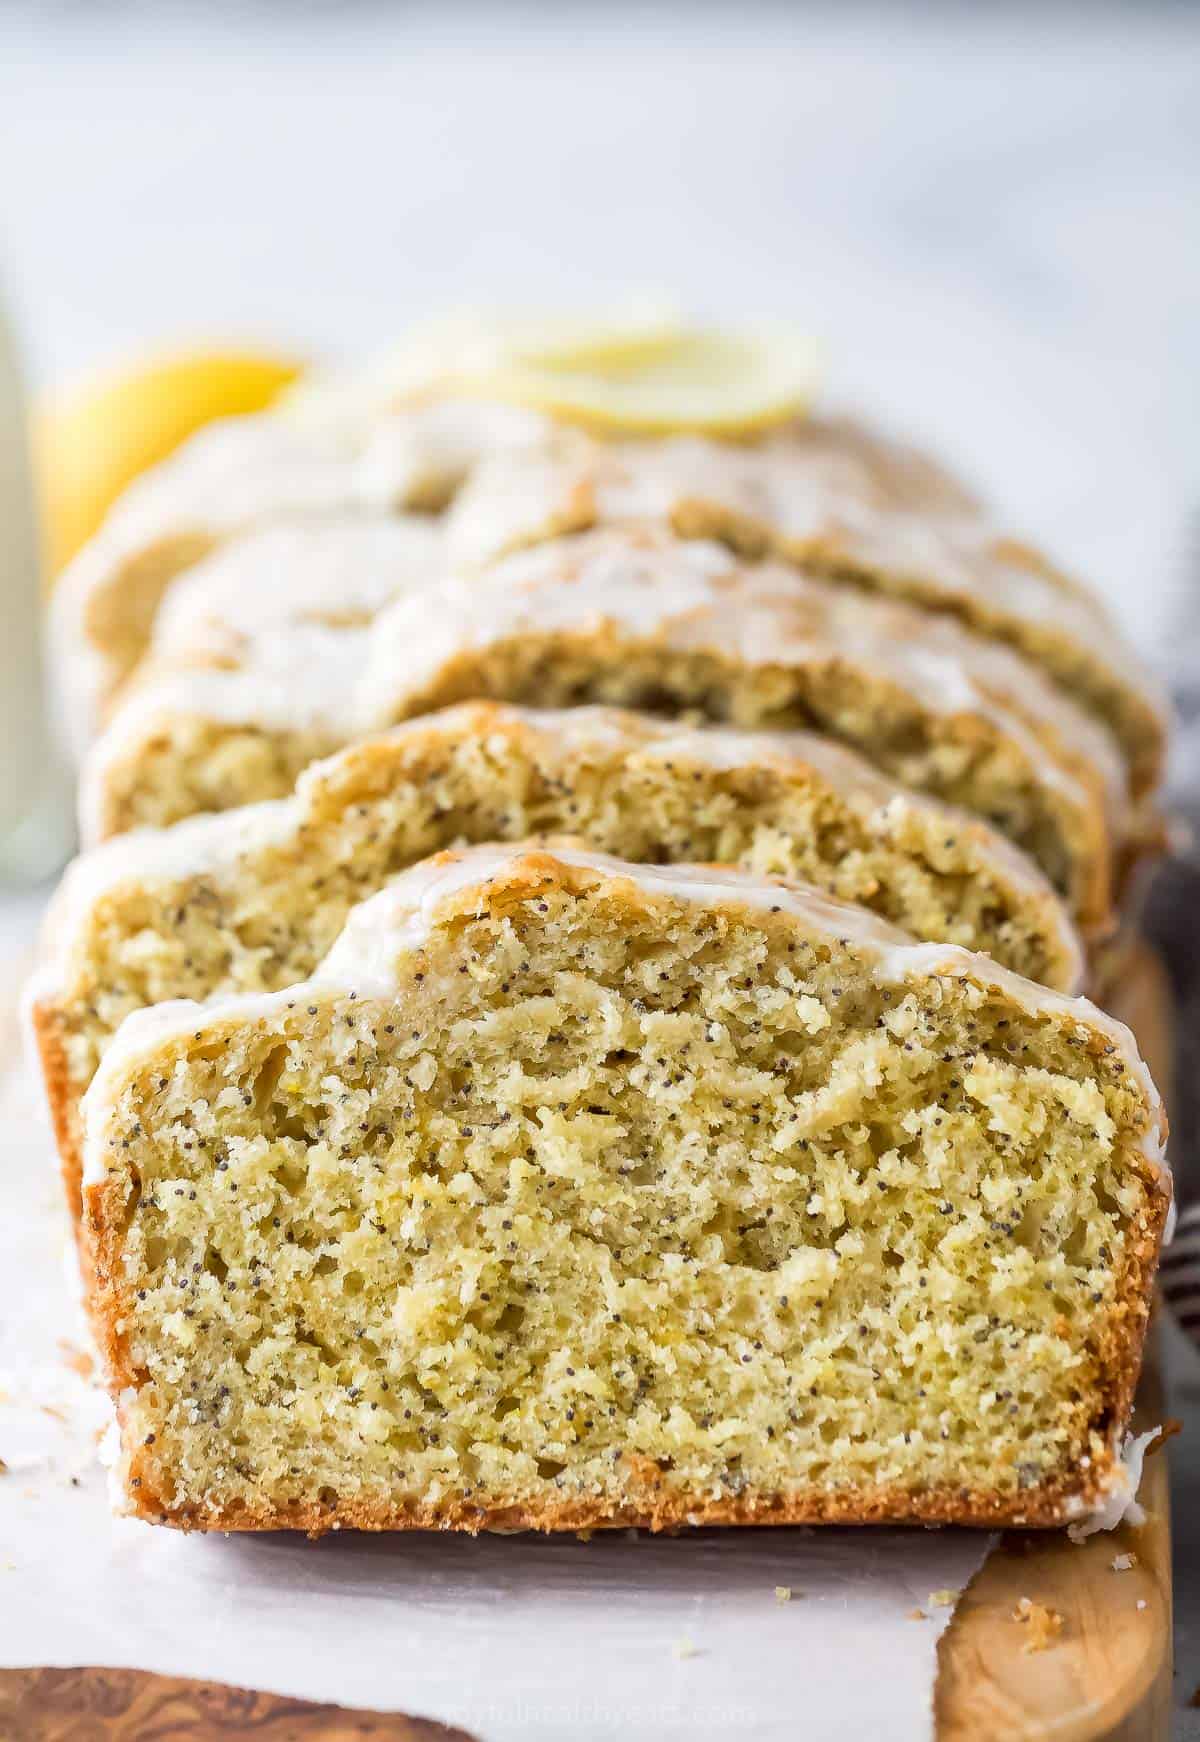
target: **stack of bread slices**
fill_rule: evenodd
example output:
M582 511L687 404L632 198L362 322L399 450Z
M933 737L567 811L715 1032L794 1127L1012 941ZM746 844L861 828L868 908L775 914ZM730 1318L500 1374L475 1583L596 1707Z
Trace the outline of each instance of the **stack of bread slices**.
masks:
M484 391L430 385L213 425L130 491L63 581L54 606L58 686L81 752L81 852L54 906L31 1010L92 1312L119 1418L118 1490L140 1516L189 1528L543 1528L826 1520L1052 1524L1116 1516L1129 1489L1126 1431L1169 1199L1162 1107L1130 1034L1096 1006L1139 863L1158 848L1165 707L1101 605L937 465L851 420L803 414L784 396L760 417L653 416L629 359L601 395Z

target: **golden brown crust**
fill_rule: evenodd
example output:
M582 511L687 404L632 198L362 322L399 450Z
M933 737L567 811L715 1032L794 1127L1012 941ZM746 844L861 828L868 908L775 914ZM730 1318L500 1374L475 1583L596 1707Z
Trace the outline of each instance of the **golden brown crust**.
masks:
M447 1500L436 1505L308 1504L259 1511L202 1513L159 1503L144 1485L132 1495L132 1516L186 1531L254 1532L295 1529L315 1538L337 1528L377 1532L434 1529L466 1533L536 1531L548 1534L635 1527L657 1533L713 1526L950 1524L978 1528L1057 1528L1076 1514L1076 1499L1085 1511L1099 1492L1098 1475L1111 1467L1111 1456L1096 1460L1097 1475L1086 1487L1065 1482L1042 1484L1025 1492L1018 1505L981 1490L943 1490L916 1494L887 1485L859 1490L850 1497L816 1488L775 1495L714 1500L701 1496L661 1495L644 1461L627 1457L629 1500L621 1505L579 1501L544 1506Z
M1092 1509L1103 1496L1116 1459L1113 1450L1131 1415L1152 1301L1153 1282L1170 1200L1149 1161L1134 1163L1144 1196L1115 1293L1115 1304L1097 1338L1096 1360L1102 1375L1089 1424L1089 1463L1083 1468L1078 1449L1060 1474L1013 1495L961 1487L912 1491L888 1483L839 1492L812 1486L782 1493L713 1496L670 1489L657 1465L637 1453L624 1456L625 1498L536 1504L496 1497L448 1497L432 1504L406 1499L391 1503L342 1501L207 1512L174 1503L150 1451L131 1447L124 1491L131 1512L142 1519L190 1531L302 1530L314 1538L334 1529L396 1531L413 1529L568 1532L630 1526L660 1532L695 1526L809 1524L949 1524L985 1528L1056 1528ZM129 1186L112 1173L86 1193L84 1225L91 1316L115 1402L126 1388L136 1389L147 1377L131 1363L119 1326L131 1307L120 1274L121 1241L127 1220Z
M62 1035L62 1013L53 1001L40 999L30 1005L29 1022L36 1046L43 1079L44 1093L60 1161L63 1184L72 1223L78 1228L82 1210L82 1159L78 1085L72 1082Z

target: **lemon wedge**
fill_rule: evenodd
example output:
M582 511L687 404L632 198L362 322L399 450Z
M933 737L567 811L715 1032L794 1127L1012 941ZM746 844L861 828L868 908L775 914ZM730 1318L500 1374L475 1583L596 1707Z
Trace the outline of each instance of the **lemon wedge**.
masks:
M785 327L740 334L701 330L685 331L636 356L612 350L589 355L585 365L578 352L562 361L516 359L489 369L462 372L455 389L528 407L604 434L664 435L686 433L732 436L751 435L802 413L810 403L819 379L819 350L810 338Z
M217 418L262 410L299 375L298 364L273 357L233 350L184 353L153 358L135 366L112 370L53 395L34 416L33 444L49 573L56 573L97 529L117 496L143 471L163 459L200 426Z

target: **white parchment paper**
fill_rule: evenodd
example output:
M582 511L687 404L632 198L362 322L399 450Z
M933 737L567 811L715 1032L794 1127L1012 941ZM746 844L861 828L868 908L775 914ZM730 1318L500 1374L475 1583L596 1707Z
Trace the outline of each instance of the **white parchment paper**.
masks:
M11 1073L0 1085L0 1451L0 1657L3 1664L118 1665L217 1679L302 1697L440 1718L488 1742L609 1742L805 1737L807 1742L886 1736L891 1742L930 1737L937 1640L952 1614L953 1598L980 1566L993 1538L961 1531L709 1531L665 1540L624 1531L583 1542L526 1536L469 1538L427 1533L379 1537L191 1537L110 1515L95 1443L108 1406L78 1368L86 1337L72 1292L71 1255L50 1146L29 1077Z

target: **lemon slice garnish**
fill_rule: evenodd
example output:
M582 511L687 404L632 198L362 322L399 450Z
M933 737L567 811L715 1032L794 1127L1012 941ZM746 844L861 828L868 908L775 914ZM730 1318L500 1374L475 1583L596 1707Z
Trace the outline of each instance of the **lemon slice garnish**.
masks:
M464 310L415 326L398 344L355 367L319 370L297 384L281 401L282 414L302 422L353 421L436 393L462 391L470 382L503 378L510 370L567 368L586 371L642 367L670 349L681 335L680 316L673 306L658 301L637 303L603 316L517 316Z
M585 319L565 317L512 326L504 347L507 359L516 364L554 369L574 369L588 372L641 368L669 353L685 336L677 308L666 305L644 305L602 318Z
M367 415L439 394L466 396L522 406L603 434L675 434L751 435L802 413L811 401L819 378L819 349L809 336L782 325L732 333L686 327L668 304L645 304L607 317L514 317L461 313L421 326L385 355L354 371L334 370L315 375L294 388L283 404L285 414L303 421L359 420Z
M688 433L735 436L752 434L801 414L811 401L819 376L818 348L810 338L789 329L778 328L738 334L699 330L681 333L640 356L592 355L584 366L575 358L564 363L522 360L461 375L456 389L527 407L605 434L661 435Z

